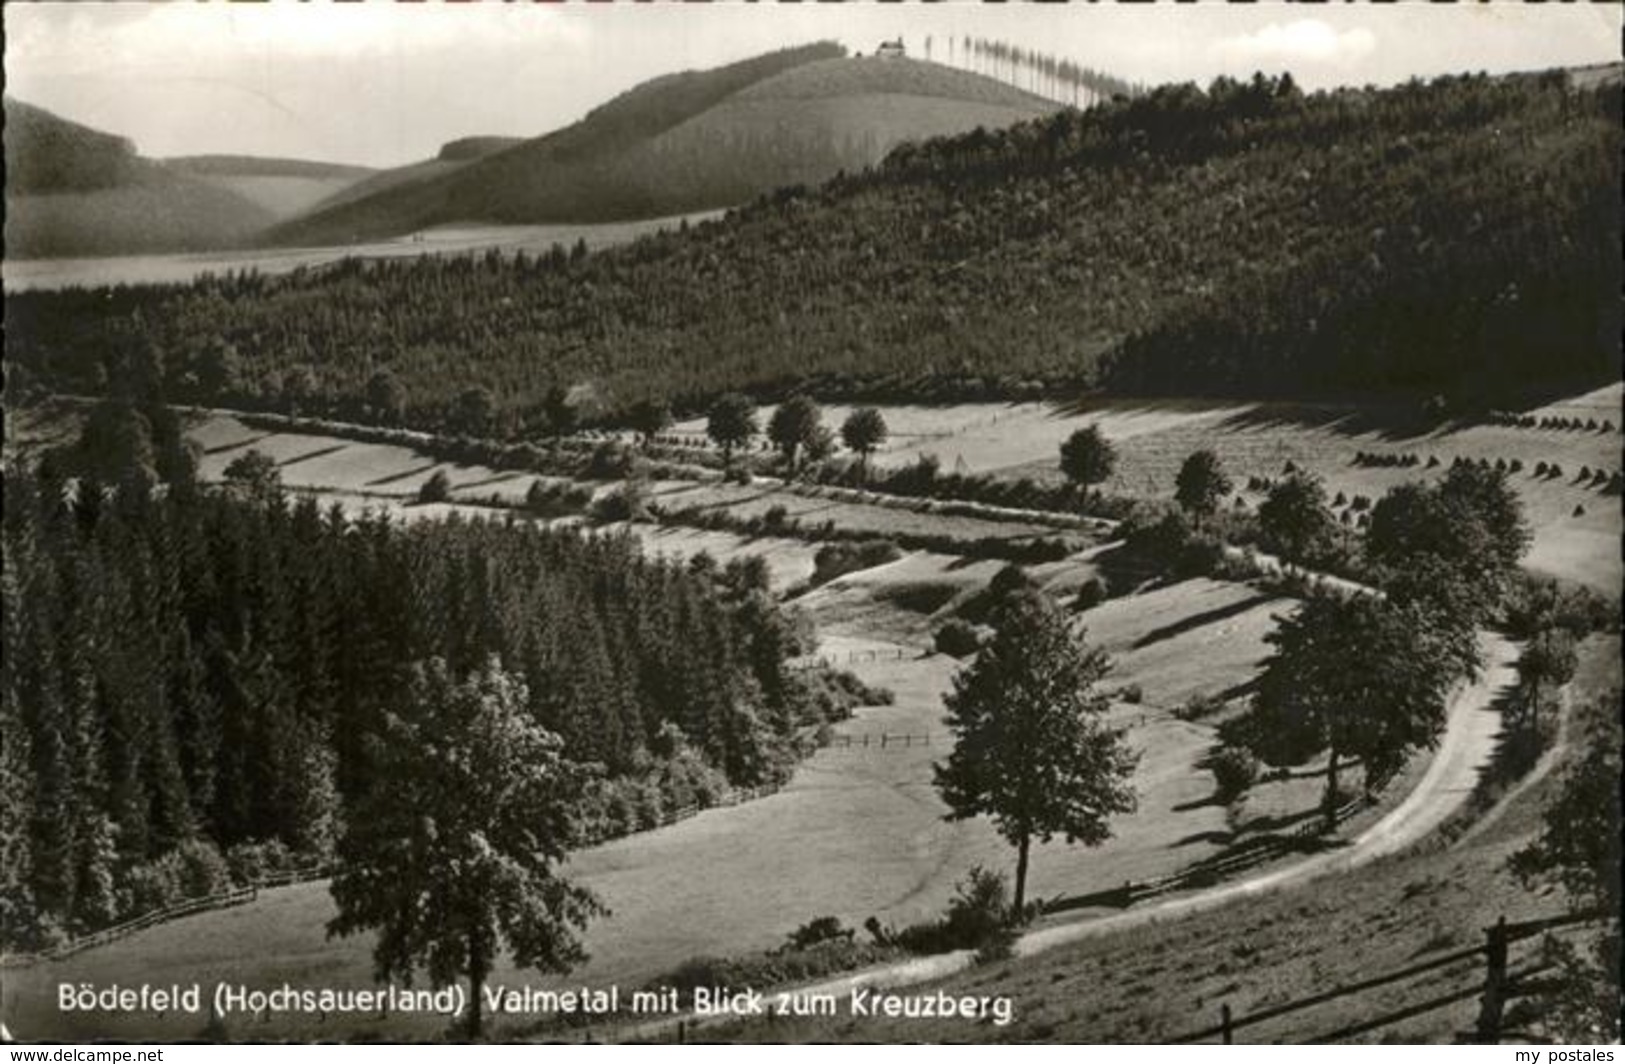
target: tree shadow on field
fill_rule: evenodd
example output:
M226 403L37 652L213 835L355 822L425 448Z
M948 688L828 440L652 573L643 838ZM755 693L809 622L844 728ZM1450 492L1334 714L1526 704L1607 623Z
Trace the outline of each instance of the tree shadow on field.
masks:
M1280 596L1268 592L1255 594L1235 603L1194 614L1148 632L1132 644L1133 649L1138 649L1248 612L1258 606L1280 600Z
M1205 844L1217 846L1228 846L1236 841L1233 833L1225 830L1210 830L1193 833L1185 836L1170 844L1169 848L1174 849L1200 844Z
M1086 396L1052 404L1049 417L1057 420L1074 418L1089 414L1117 413L1130 415L1139 414L1197 414L1216 409L1255 404L1257 400L1225 397L1166 397Z

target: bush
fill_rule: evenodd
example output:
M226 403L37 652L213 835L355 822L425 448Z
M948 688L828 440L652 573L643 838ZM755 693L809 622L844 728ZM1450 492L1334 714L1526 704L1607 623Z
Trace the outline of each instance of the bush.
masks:
M1194 695L1175 710L1175 716L1182 721L1197 721L1216 715L1224 710L1227 704L1224 699L1216 695Z
M1143 703L1143 690L1140 684L1130 684L1119 689L1116 694L1117 699L1124 702L1137 705Z
M781 948L780 952L785 952L805 950L826 942L841 941L851 942L854 937L854 931L843 927L839 919L833 916L822 916L812 920L798 928L787 937L786 945Z
M1260 767L1258 760L1251 752L1239 747L1226 747L1212 757L1209 768L1214 777L1216 789L1221 797L1227 804L1246 792L1257 780Z
M592 501L592 491L586 487L562 482L549 483L537 478L527 491L525 505L527 511L539 517L557 517L578 512L589 507Z
M198 898L220 893L231 888L232 878L228 863L214 844L204 840L193 839L180 844L174 852L177 863L178 885L186 898Z
M628 482L619 488L604 495L593 501L590 508L592 518L599 523L609 523L634 520L647 516L648 512L645 498L640 487L632 482Z
M957 884L954 898L950 901L945 924L949 936L957 942L956 948L980 948L999 936L1010 924L1012 915L1005 876L977 865Z
M179 863L171 852L159 859L135 865L128 870L118 893L118 910L122 919L130 919L177 903L183 897L179 881Z
M1080 610L1086 610L1105 602L1109 597L1109 585L1102 576L1095 576L1086 581L1078 590L1075 600L1075 607Z
M935 634L934 645L938 652L957 658L965 658L979 651L982 637L978 630L968 622L959 618L953 618L941 626Z
M977 949L979 961L1008 955L1010 945L1014 939L1013 922L1005 877L977 865L956 886L956 892L943 919L916 923L896 932L879 932L871 926L871 933L914 954L933 954L962 949Z
M293 862L291 853L282 841L274 839L265 842L241 843L231 847L225 854L225 859L232 882L239 886L246 886L255 883L269 875L283 871L292 866Z
M1175 577L1186 578L1212 575L1217 572L1225 556L1223 543L1213 536L1206 534L1191 534L1179 549L1172 566Z
M1020 565L1012 563L1000 569L989 582L988 590L995 599L1002 599L1018 593L1036 589L1037 585Z
M635 468L635 456L633 450L626 445L615 441L606 441L596 446L588 463L587 475L593 479L604 480L621 480L631 476Z
M437 470L420 487L417 498L419 503L429 503L444 502L449 498L450 490L450 478L444 470Z
M836 543L821 548L814 556L815 570L810 581L813 586L819 586L849 573L895 561L902 556L896 544L888 540L878 539L851 543Z

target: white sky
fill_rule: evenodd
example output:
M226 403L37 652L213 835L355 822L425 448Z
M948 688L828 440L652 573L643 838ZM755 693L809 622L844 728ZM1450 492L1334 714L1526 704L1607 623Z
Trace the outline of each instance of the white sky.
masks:
M1393 83L1414 75L1481 70L1499 72L1619 59L1623 7L1608 2L1529 6L1516 0L1441 6L1410 0L1386 6L1265 2L1249 5L986 4L968 0L921 4L830 3L591 4L363 2L169 3L128 0L114 3L4 2L6 92L78 122L130 137L150 156L220 152L309 158L387 167L430 156L447 140L478 134L536 135L567 124L618 92L657 74L712 66L777 48L829 39L868 53L881 40L902 34L914 57L933 34L933 59L946 60L946 37L981 36L1043 50L1138 82L1157 83L1289 69L1305 88Z

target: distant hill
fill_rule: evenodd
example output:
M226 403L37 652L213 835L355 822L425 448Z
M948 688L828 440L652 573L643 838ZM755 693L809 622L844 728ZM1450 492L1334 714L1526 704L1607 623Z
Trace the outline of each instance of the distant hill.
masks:
M507 149L523 142L524 138L499 136L472 136L449 142L441 147L437 159L444 162L463 162L472 161L495 152Z
M20 101L4 99L6 180L5 252L11 258L80 257L209 249L239 245L274 220L274 214L252 199L200 176L142 157L128 139L86 127Z
M444 144L435 157L403 166L378 171L335 192L309 208L305 213L328 212L345 205L362 200L388 190L415 184L450 174L491 153L504 150L523 142L523 138L495 136L471 136Z
M164 159L163 164L170 169L199 179L217 188L236 193L268 211L278 220L298 215L376 173L372 168L303 160L233 155L201 155Z
M378 238L451 222L541 223L607 221L685 213L735 205L779 186L816 183L839 172L873 165L899 143L985 127L994 129L1053 112L1059 105L974 73L905 59L845 58L838 45L820 44L770 54L716 69L658 77L617 97L563 130L514 145L452 170L446 155L389 180L372 195L359 195L361 186L273 232L276 242L319 243Z

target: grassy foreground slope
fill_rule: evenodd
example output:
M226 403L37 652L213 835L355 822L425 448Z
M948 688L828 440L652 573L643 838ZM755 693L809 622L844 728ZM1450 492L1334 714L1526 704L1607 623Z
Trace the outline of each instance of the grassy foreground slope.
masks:
M5 101L6 216L5 241L8 258L35 258L210 249L237 243L272 220L274 213L253 198L198 174L140 157L131 141L66 120L44 110L8 97Z
M126 370L130 336L164 351L172 397L279 405L285 376L309 369L304 408L366 419L366 382L385 365L403 386L408 422L454 428L455 397L471 385L489 388L497 431L539 426L547 389L560 385L594 397L584 415L611 414L652 393L691 407L732 388L916 399L1077 391L1081 385L1166 393L1443 393L1470 403L1617 377L1619 83L1581 90L1560 73L1502 78L1460 77L1390 89L1302 96L1287 79L1164 88L1134 100L895 150L881 167L809 190L784 190L712 224L573 261L562 255L502 262L432 261L358 267L315 276L241 280L178 290L8 298L8 315L21 324L13 356L60 386L87 390ZM185 394L190 362L217 340L241 354L242 374L216 395Z

